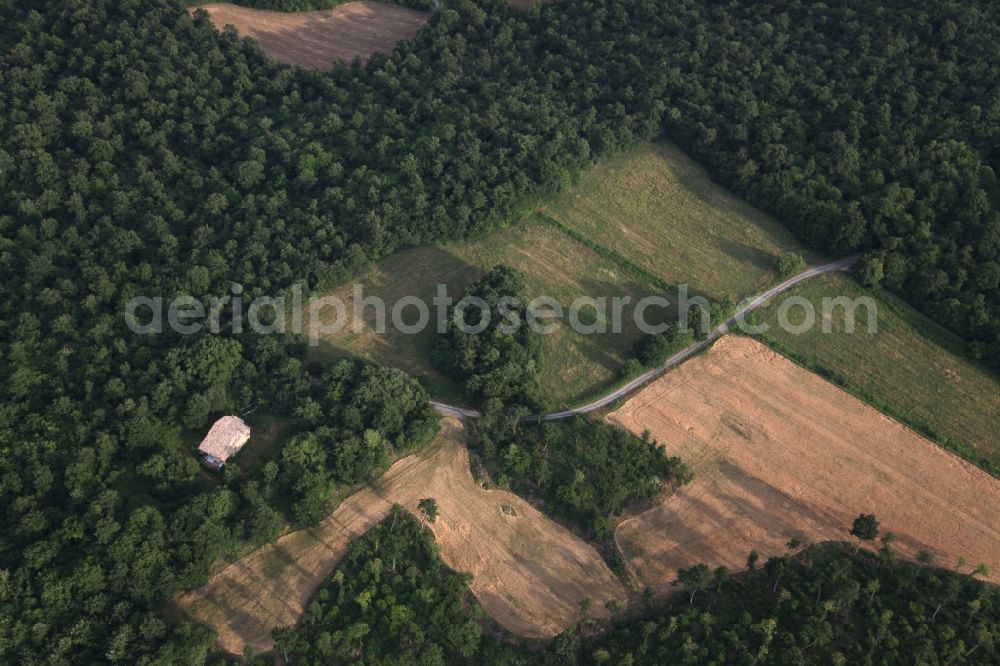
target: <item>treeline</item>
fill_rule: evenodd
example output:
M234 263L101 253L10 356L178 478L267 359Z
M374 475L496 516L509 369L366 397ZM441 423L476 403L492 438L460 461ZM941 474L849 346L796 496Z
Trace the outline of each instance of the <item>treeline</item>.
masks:
M530 12L511 12L501 0L449 0L421 32L390 55L324 72L294 71L269 62L253 44L215 30L203 13L191 18L175 0L55 0L0 3L0 277L0 618L0 662L195 663L211 641L203 632L150 610L176 590L204 579L211 561L252 533L248 482L268 483L264 473L188 493L169 487L192 470L172 453L219 412L250 408L290 416L308 390L297 346L276 336L135 335L124 326L124 306L132 296L225 296L238 281L244 299L281 293L297 281L316 291L341 283L385 254L406 245L487 232L513 221L539 197L560 188L600 156L666 132L706 163L715 177L780 217L814 246L838 251L873 250L870 273L999 359L996 182L1000 70L991 65L1000 26L995 5L967 0L771 4L620 0L547 3Z
M314 664L353 660L368 663L582 664L669 664L742 663L805 664L995 664L1000 657L1000 589L974 579L975 572L938 569L927 555L918 564L896 559L889 539L884 540L878 553L857 550L841 542L803 548L793 541L788 544L799 552L770 558L761 567L754 552L748 559L748 571L737 574L700 565L679 573L678 584L684 591L660 603L647 594L630 615L601 635L586 618L556 638L542 651L534 652L501 643L481 630L483 611L467 592L468 576L451 572L442 565L430 533L399 506L393 514L352 546L348 557L314 596L297 627L275 631L277 649L297 663Z
M461 382L467 398L477 404L482 404L486 412L519 409L518 414L541 410L545 404L541 394L540 377L542 366L541 336L531 328L527 319L527 301L523 275L515 269L504 265L498 265L468 286L462 298L447 310L447 330L436 338L432 354L433 361L445 373Z
M552 646L564 657L563 663L596 664L657 664L752 663L797 664L995 664L1000 657L996 638L1000 629L1000 590L974 579L969 572L954 572L894 559L890 549L877 556L868 553L854 554L843 543L813 546L795 556L777 556L743 574L694 577L700 595L677 594L666 608L624 625L599 640L581 640L574 632L564 635Z
M639 439L620 429L597 422L585 416L577 416L567 420L538 424L524 424L497 437L480 432L480 444L477 450L501 487L509 487L520 494L538 497L544 501L543 509L552 516L576 522L601 541L611 539L615 523L612 518L638 500L651 498L685 484L691 480L691 473L678 457L667 457L664 447L654 441Z
M507 663L516 651L484 633L480 624L483 612L468 592L469 575L452 572L442 563L436 544L428 531L398 504L385 520L351 545L347 556L327 582L318 589L296 627L274 631L276 650L294 663L307 665L352 662L376 664L462 664Z

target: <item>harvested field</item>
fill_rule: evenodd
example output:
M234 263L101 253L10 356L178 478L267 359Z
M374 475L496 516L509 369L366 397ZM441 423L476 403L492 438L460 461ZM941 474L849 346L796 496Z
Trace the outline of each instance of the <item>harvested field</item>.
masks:
M586 597L593 599L593 616L606 615L604 604L613 599L625 600L625 590L593 548L513 494L496 490L486 491L476 484L470 473L462 423L454 419L444 419L442 433L420 453L398 461L376 484L351 496L314 529L293 532L222 570L201 588L182 595L177 602L192 617L217 631L220 648L238 655L248 643L259 653L273 648L270 632L273 627L292 625L302 613L313 591L331 572L346 552L347 545L385 517L394 502L401 504L418 516L417 504L422 497L435 497L439 510L436 522L430 526L447 565L456 570L474 574L471 590L491 617L511 632L528 637L548 637L557 634L579 618L579 602Z
M804 542L852 539L847 532L858 513L875 513L884 532L892 531L898 538L893 550L909 558L924 550L932 552L940 566L954 567L961 556L973 565L983 561L991 568L991 581L1000 582L1000 481L751 339L726 335L708 352L672 371L631 399L608 418L637 435L646 430L691 466L696 479L664 503L621 523L614 536L630 572L643 584L665 593L678 570L699 563L743 570L750 549L757 549L763 559L786 552L786 543L792 536Z
M328 10L288 13L254 9L226 3L204 5L190 10L204 9L218 29L231 24L241 36L254 38L269 57L284 64L327 70L338 60L349 61L356 57L366 59L375 53L390 53L398 41L413 36L429 18L429 13L390 4L363 0L344 4Z
M818 277L796 286L788 295L806 298L814 307L818 316L828 321L830 332L826 333L818 325L797 336L778 326L777 303L760 309L760 320L771 327L761 340L807 365L831 373L851 390L868 398L974 460L987 461L1000 470L1000 376L963 358L957 352L965 344L938 329L910 307L883 294L870 294L847 276L831 274ZM855 333L846 333L846 311L842 308L823 310L824 299L846 297L852 300L862 296L874 297L877 308L877 331L868 333L866 308L859 308L855 317ZM788 316L793 325L802 322L801 310L796 309Z
M479 240L403 250L379 262L373 270L358 280L367 296L376 295L385 300L388 310L404 296L417 296L431 308L431 326L412 336L396 329L387 314L385 334L376 334L374 308L366 309L363 329L357 333L349 326L322 338L322 344L310 350L310 358L318 360L354 353L382 364L397 366L422 380L435 398L461 402L460 389L435 369L429 354L435 337L433 299L437 284L447 284L449 293L457 302L469 283L500 262L521 270L525 277L527 298L546 295L556 298L567 312L572 300L582 295L611 299L616 296L632 297L632 303L659 290L536 217L530 219ZM543 337L544 366L541 379L544 393L560 406L568 405L583 395L616 380L638 334L629 308L622 318L622 334L598 333L587 335L573 331L565 319L557 332ZM353 308L350 285L333 293L345 302L349 313ZM320 321L330 325L337 317L332 308L323 312ZM585 324L594 321L591 307L580 311ZM417 319L412 307L402 313L407 324ZM655 308L649 308L649 321L655 321Z
M701 293L716 301L729 297L734 301L759 291L774 277L773 267L781 253L791 251L807 254L780 222L756 209L710 180L706 172L673 144L662 142L637 148L601 162L582 176L579 182L540 210L595 244L602 245L672 284L687 283L693 293Z

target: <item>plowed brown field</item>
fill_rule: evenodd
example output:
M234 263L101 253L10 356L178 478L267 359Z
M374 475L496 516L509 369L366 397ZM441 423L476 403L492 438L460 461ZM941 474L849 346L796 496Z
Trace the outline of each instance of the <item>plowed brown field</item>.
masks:
M513 494L496 490L484 491L470 475L463 426L456 419L444 419L442 433L422 453L399 460L376 484L351 496L314 529L293 532L223 569L202 587L180 596L178 603L190 616L217 631L221 649L239 655L247 643L259 653L272 649L271 628L296 623L313 592L346 553L347 545L386 516L393 503L401 504L418 516L417 503L423 497L435 497L440 511L431 527L445 562L454 570L473 573L471 590L491 617L511 632L528 637L548 637L557 634L579 618L581 599L592 598L594 618L606 615L604 605L612 599L625 600L625 590L593 548Z
M665 502L620 524L614 536L630 572L642 583L662 592L676 577L677 569L700 563L743 570L750 549L757 549L762 558L785 552L785 543L793 537L805 542L852 539L847 532L858 513L875 513L884 532L891 531L898 537L893 549L910 558L924 548L934 554L939 565L953 568L962 556L973 566L982 561L991 568L990 580L1000 581L1000 482L817 376L750 339L726 335L706 354L685 363L632 398L608 418L638 435L646 430L692 467L696 479Z
M268 56L281 63L319 69L331 68L336 60L352 60L355 56L365 59L378 52L390 53L397 42L414 35L430 17L429 13L384 3L362 0L341 5L329 10L287 13L246 8L226 3L208 4L195 9L204 9L220 30L227 25L233 25L240 35L256 39L262 49Z

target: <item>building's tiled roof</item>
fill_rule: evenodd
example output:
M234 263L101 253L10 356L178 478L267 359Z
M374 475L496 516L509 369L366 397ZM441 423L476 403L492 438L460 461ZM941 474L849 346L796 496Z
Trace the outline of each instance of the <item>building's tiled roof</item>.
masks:
M203 453L214 457L220 460L225 461L239 451L250 437L250 429L243 420L236 416L226 416L219 419L212 427L197 449Z

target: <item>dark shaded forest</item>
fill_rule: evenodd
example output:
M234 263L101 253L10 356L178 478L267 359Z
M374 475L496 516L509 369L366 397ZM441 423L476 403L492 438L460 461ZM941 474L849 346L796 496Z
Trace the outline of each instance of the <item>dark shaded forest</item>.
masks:
M566 657L562 663L673 664L740 663L794 664L993 664L999 655L995 638L1000 630L1000 591L994 586L979 582L967 571L959 573L896 560L890 548L883 547L878 555L863 551L854 555L843 543L814 546L795 556L774 557L745 574L729 577L724 570L695 572L685 577L688 594L676 595L667 607L647 614L646 618L625 623L597 641L582 640L570 633L559 638L549 650Z
M540 383L540 374L543 362L541 336L529 327L523 274L503 264L495 267L469 285L460 300L447 310L447 330L436 338L432 354L435 364L445 373L461 382L466 398L475 404L483 404L486 411L513 411L520 407L522 413L541 411L544 407Z
M174 0L2 0L0 9L0 390L0 661L15 663L199 663L212 639L205 630L158 613L164 599L205 579L211 562L289 521L308 521L318 510L311 500L380 466L386 446L417 446L426 396L404 378L391 378L391 393L363 397L373 413L338 412L325 423L314 406L351 404L345 394L325 395L301 366L301 346L292 336L133 334L124 325L125 304L134 296L225 295L239 282L245 297L280 294L299 281L311 292L342 283L385 254L409 245L487 233L512 222L599 157L665 134L696 156L718 180L779 217L812 247L834 253L866 251L865 277L895 291L962 336L974 340L983 358L1000 365L1000 221L995 171L1000 154L1000 70L995 65L1000 25L995 4L969 0L818 3L672 0L600 0L552 3L517 13L498 0L453 0L394 54L322 72L292 70L267 61L253 44L214 30L203 13L192 19ZM186 457L213 417L252 408L298 422L292 444L270 465L195 483ZM321 471L323 479L295 487L294 465ZM358 440L375 443L348 473ZM286 488L269 500L266 485Z
M467 591L465 579L443 567L431 534L399 506L391 516L352 546L348 557L314 596L301 623L293 629L275 631L278 649L295 663L323 664L338 660L370 663L599 665L604 664L640 665L729 663L748 664L994 664L999 656L996 639L1000 630L1000 589L974 579L972 571L954 572L935 568L929 557L918 563L897 561L889 541L878 552L858 551L843 543L813 545L793 555L771 557L760 567L751 554L749 572L737 575L699 565L680 574L682 591L664 604L647 595L640 609L602 636L581 607L581 621L556 638L541 652L499 643L475 621L485 614Z
M667 456L664 447L653 441L638 439L627 432L583 416L578 416L567 420L537 424L527 423L501 433L479 433L478 451L500 487L509 488L524 496L541 498L543 510L557 518L581 526L594 538L604 541L612 539L614 523L613 518L637 501L654 497L688 483L693 477L680 458Z
M348 555L327 582L317 590L300 623L293 628L275 631L276 649L299 664L326 664L343 661L395 664L465 664L504 663L504 656L516 652L483 632L480 623L485 614L468 592L468 574L453 573L444 566L432 535L413 517L397 504L385 520L351 545Z

